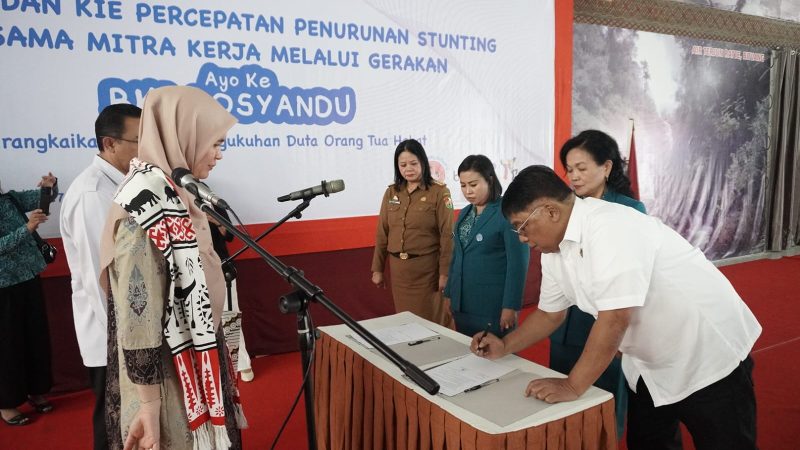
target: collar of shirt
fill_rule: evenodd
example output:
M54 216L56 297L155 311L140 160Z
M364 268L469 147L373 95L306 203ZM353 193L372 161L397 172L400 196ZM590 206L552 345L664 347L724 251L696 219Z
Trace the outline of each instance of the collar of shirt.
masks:
M413 191L409 192L407 188L408 184L404 184L399 191L406 194L410 196L415 193L422 191L424 192L429 190L431 186L427 186L427 187L422 183L420 183Z
M97 154L91 163L96 167L116 185L118 186L124 179L125 175L110 163L105 160L98 155Z
M588 212L588 206L582 198L575 196L575 200L573 206L562 242L558 245L563 252L564 246L567 242L572 242L580 245L583 235L583 229L584 219Z

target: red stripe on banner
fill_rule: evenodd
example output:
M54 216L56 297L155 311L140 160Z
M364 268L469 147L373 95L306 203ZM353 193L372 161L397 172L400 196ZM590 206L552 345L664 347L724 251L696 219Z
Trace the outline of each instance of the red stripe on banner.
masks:
M259 242L266 250L276 256L332 251L368 247L373 246L378 217L375 215L344 218L309 220L285 223ZM49 265L42 274L43 277L55 277L69 275L69 270L64 253L62 240L58 238L46 240L57 247L59 252L55 262ZM273 223L246 225L247 232L254 238L269 228ZM248 250L236 259L250 259L258 257L255 252ZM243 246L240 241L236 240L228 245L232 253Z
M266 250L276 256L313 253L371 247L375 245L375 235L378 222L378 215L367 216L287 222L259 242ZM247 230L254 239L269 228L273 224L253 224L247 226ZM255 252L247 250L238 258L251 259L258 257ZM229 245L229 249L232 253L244 246L236 240ZM454 219L458 217L459 210L454 210Z
M555 54L554 67L555 71L554 136L554 169L566 182L566 173L560 161L558 153L562 144L572 135L572 117L571 113L572 97L573 32L574 4L573 0L556 0L555 5Z
M378 215L354 217L286 222L258 243L274 256L281 256L362 248L374 246ZM59 254L54 263L50 264L42 274L43 277L51 277L68 276L70 272L64 255L63 244L59 237L46 240L58 248ZM246 230L254 239L274 224L271 223L246 225ZM243 246L239 240L235 240L227 246L232 254ZM236 259L255 259L259 256L249 249ZM453 210L455 218L461 210Z
M299 221L285 223L260 241L261 246L276 256L332 251L373 246L378 216L360 216L356 217ZM252 224L246 226L248 232L254 239L274 224ZM243 246L240 241L236 240L228 246L232 253ZM258 257L255 252L248 250L238 257L248 259Z
M271 253L276 256L332 251L373 246L378 217L376 215L344 218L311 220L285 223L260 241L261 246ZM69 275L69 270L64 253L62 240L58 238L46 240L56 246L59 252L55 262L49 264L46 270L42 273L42 277L55 277ZM247 232L254 238L274 224L246 224ZM255 252L248 250L236 259L250 259L259 257ZM244 245L236 240L228 245L232 254Z

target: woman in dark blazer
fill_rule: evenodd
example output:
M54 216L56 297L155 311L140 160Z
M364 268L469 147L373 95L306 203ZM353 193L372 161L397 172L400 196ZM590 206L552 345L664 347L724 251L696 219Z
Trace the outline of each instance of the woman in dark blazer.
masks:
M521 242L509 223L500 211L502 188L491 161L484 155L470 155L460 164L458 171L462 193L470 204L461 210L453 234L454 245L448 280L444 294L449 300L458 331L469 336L483 330L490 324L489 330L501 337L516 326L518 313L521 307L530 254L529 248Z

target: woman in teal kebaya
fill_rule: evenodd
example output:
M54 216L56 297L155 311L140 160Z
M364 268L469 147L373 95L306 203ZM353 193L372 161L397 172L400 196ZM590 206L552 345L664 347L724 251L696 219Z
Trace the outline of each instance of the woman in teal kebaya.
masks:
M51 411L54 407L43 397L52 387L51 354L47 315L39 275L47 266L33 235L41 223L47 221L47 216L39 207L41 198L39 188L22 191L0 192L0 359L3 363L0 373L0 417L7 425L18 426L30 424L32 420L18 409L26 400L36 412L43 413ZM41 177L39 185L53 188L50 203L57 195L56 178L51 174Z
M462 193L469 203L460 213L453 232L454 245L448 280L444 293L449 298L457 330L469 336L483 330L490 324L489 331L501 337L516 326L518 313L521 307L530 253L529 247L522 243L500 210L502 187L496 175L491 161L484 155L470 155L462 162L458 169Z

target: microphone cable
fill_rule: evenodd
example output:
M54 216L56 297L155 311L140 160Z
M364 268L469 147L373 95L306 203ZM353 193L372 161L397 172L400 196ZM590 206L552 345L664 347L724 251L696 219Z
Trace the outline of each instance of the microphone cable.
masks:
M252 240L254 240L252 236L248 231L246 227L241 220L238 215L232 208L228 207L227 209L233 216L236 222L236 224L238 224L237 228L245 234Z

